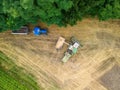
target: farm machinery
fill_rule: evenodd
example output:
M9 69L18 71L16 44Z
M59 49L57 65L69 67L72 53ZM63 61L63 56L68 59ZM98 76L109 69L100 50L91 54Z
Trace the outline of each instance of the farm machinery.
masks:
M46 34L48 33L46 29L41 29L40 27L36 26L35 28L34 26L33 33L34 35L38 36L42 34L48 35Z
M29 31L29 27L27 25L23 25L25 26L21 26L18 30L12 30L12 33L10 34L16 34L27 35ZM46 29L42 29L38 26L35 26L33 30L33 34L36 36L42 35L43 34L47 35L48 31Z
M56 48L57 50L61 49L64 43L68 45L68 47L65 53L64 52L64 57L62 59L63 64L64 63L68 61L70 58L72 56L77 53L78 48L81 46L78 40L73 37L71 37L70 42L70 43L65 42L65 39L63 37L59 37L59 38L56 44Z

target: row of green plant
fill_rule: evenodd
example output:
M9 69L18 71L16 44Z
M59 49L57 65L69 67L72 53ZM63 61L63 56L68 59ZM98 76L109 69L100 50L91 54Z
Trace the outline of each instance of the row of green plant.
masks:
M12 60L3 53L0 51L0 90L42 90L42 88L38 86L33 75L32 75L22 68L18 67Z
M2 31L12 29L12 30L17 29L23 25L31 23L35 25L38 21L47 23L48 25L52 24L56 24L60 26L66 26L67 24L74 25L78 20L82 20L85 17L97 17L101 20L116 19L120 19L120 0L0 0L0 31Z
M26 87L24 84L24 82L20 81L22 82L18 81L19 79L18 80L11 76L6 72L4 70L0 69L0 84L3 89L4 90L28 90L31 88ZM32 90L33 89L31 89L31 90Z

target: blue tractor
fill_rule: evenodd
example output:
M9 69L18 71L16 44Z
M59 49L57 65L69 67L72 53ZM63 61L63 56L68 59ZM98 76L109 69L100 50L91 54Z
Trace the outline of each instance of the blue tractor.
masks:
M42 34L43 34L47 35L48 31L45 29L41 29L41 28L37 26L35 27L34 27L33 31L34 35L38 36Z

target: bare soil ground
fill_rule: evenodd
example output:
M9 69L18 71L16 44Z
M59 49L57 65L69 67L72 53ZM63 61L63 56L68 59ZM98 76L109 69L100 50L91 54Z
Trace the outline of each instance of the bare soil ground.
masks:
M101 84L102 84L110 90L120 90L120 84L119 86L120 82L120 67L116 65L111 69L111 70L104 75L102 76L100 80L101 80Z
M16 64L22 67L23 67L30 72L37 78L37 82L46 90L107 90L108 88L101 84L98 80L98 79L110 70L115 64L120 65L120 20L111 21L105 22L100 22L97 20L89 19L85 19L81 22L78 22L77 25L72 26L62 27L61 28L55 25L47 26L45 24L41 23L39 24L42 28L47 27L49 31L49 32L48 36L43 35L39 36L33 36L32 32L25 36L26 35L11 35L9 31L4 33L0 33L0 50L7 54L7 55L13 59ZM75 36L82 43L83 47L79 49L77 54L74 56L66 63L65 64L61 63L61 58L62 58L67 47L68 46L64 45L63 49L57 52L55 49L55 45L57 40L59 36L61 36L65 37L68 42L71 36ZM31 30L35 27L30 25L30 26Z

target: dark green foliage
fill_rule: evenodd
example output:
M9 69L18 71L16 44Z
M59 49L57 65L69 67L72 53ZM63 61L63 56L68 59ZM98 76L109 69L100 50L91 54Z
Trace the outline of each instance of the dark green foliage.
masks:
M68 24L74 25L78 20L82 20L83 17L92 16L90 17L95 17L97 16L100 20L115 19L120 19L120 0L1 0L0 3L0 31L2 31L12 29L17 29L23 25L25 24L29 24L30 23L35 24L39 21L47 23L48 25L52 24L56 24L60 26L64 26Z

